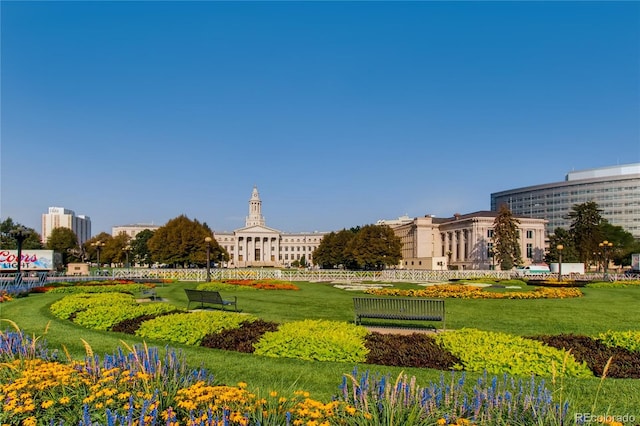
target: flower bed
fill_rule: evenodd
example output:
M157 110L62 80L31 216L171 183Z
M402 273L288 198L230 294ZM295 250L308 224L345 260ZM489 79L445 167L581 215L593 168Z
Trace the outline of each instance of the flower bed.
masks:
M563 298L580 297L584 295L579 289L573 288L556 288L538 287L532 291L523 292L515 291L498 292L488 291L483 288L471 285L447 284L427 287L423 289L410 290L394 289L368 289L363 293L384 296L420 297L435 298L485 299L520 299Z
M234 386L216 384L211 373L203 369L190 369L179 354L168 348L161 354L157 348L141 345L119 350L101 360L91 355L83 362L57 362L41 340L33 340L18 332L0 332L0 348L12 348L0 353L6 362L0 365L0 423L27 426L43 424L92 426L129 424L210 426L215 425L241 426L256 425L347 425L389 424L384 419L394 419L393 425L436 425L566 424L568 403L554 400L552 391L534 379L483 376L471 387L466 385L464 376L441 376L440 381L420 386L414 378L402 374L395 379L355 371L345 375L335 397L329 403L314 399L305 390L296 390L283 394L267 389L262 392L252 392L244 381Z

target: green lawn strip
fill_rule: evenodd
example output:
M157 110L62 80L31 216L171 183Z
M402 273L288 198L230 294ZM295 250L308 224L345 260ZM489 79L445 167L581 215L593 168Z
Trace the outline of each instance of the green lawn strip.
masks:
M583 298L547 300L447 300L447 328L460 328L467 327L522 335L571 333L592 335L609 330L636 330L640 320L637 308L640 297L640 288L585 288ZM350 373L355 365L347 363L329 362L307 362L295 359L271 358L176 344L170 344L185 354L189 363L195 366L203 366L213 372L219 382L232 385L242 381L247 382L253 388L278 390L303 389L311 392L315 398L327 400L337 392L343 374ZM128 345L143 342L140 338L124 334L85 329L68 321L57 319L49 312L49 305L64 296L59 294L35 294L0 305L0 317L14 320L25 333L41 336L47 328L47 334L43 336L51 348L66 347L74 358L81 359L85 353L83 338L97 355L110 354L124 341ZM294 283L300 287L301 291L268 291L242 292L239 296L239 309L263 319L280 322L308 319L323 319L352 322L353 318L352 297L362 293L336 289L329 284L309 283ZM600 385L600 379L566 379L553 385L549 377L546 384L560 396L571 401L571 412L591 412L597 389L601 385L594 413L630 413L640 417L640 380L620 379L606 379ZM410 376L415 376L420 384L440 379L441 372L433 370L360 365L359 371L388 372L393 378L403 371ZM177 306L186 307L185 287L195 288L197 283L171 283L157 286L157 293L162 299ZM148 345L164 347L168 342L147 340ZM467 383L473 383L479 374L467 373ZM223 297L235 295L224 292Z

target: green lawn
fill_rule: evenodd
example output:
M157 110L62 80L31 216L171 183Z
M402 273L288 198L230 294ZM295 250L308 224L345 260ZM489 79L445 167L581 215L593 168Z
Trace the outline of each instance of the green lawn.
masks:
M584 288L585 297L572 299L538 300L472 300L446 299L447 329L468 327L523 335L571 333L592 335L609 330L637 330L640 320L640 286L633 288ZM336 393L343 375L352 371L355 365L335 362L308 362L290 359L277 359L175 344L171 346L182 350L192 366L202 365L214 373L220 383L233 384L243 381L253 388L278 390L303 389L311 392L313 398L327 400ZM353 318L352 298L362 293L337 289L328 284L312 283L296 283L301 291L254 291L222 292L223 298L238 295L238 305L241 310L267 320L281 322L308 319L323 319L352 322ZM141 342L138 338L123 334L88 330L53 317L48 310L49 304L64 296L60 294L32 294L27 297L0 304L0 318L13 320L27 333L39 336L46 332L44 338L52 348L66 347L73 357L82 358L85 350L82 340L87 341L96 354L111 353L124 342L129 345ZM605 379L595 407L591 407L601 379L567 379L562 385L548 383L549 387L558 389L557 395L570 400L572 411L602 414L633 414L640 420L640 380ZM441 372L435 370L358 365L359 370L386 373L396 376L402 372L415 377L423 384L439 379ZM186 308L187 302L183 287L195 287L196 283L175 283L157 287L157 292L164 300ZM149 345L165 347L167 343L159 341L146 341ZM398 288L420 288L412 284L398 284ZM468 382L473 382L478 375L468 374Z

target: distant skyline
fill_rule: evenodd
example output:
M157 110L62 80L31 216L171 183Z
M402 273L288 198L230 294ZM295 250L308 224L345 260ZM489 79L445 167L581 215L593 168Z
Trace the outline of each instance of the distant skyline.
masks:
M94 235L122 224L149 223L160 225L182 214L208 224L215 231L232 231L243 226L253 186L259 189L267 226L286 232L332 231L405 215L446 217L489 209L491 192L560 181L571 171L640 162L640 2L365 2L235 2L199 1L43 2L1 1L0 6L1 41L0 144L0 215L41 232L41 216L54 205L91 218Z

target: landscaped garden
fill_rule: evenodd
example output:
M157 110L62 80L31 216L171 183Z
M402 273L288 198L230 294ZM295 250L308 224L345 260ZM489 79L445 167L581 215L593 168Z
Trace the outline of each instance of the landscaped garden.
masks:
M528 425L601 423L640 424L640 284L590 285L580 288L538 288L520 281L495 283L487 281L431 286L402 283L384 286L363 284L346 287L324 283L240 282L216 283L157 283L154 288L161 301L140 301L142 285L128 283L117 286L60 286L22 297L4 298L0 306L0 318L5 319L0 348L0 424L95 424L142 424L131 419L146 420L147 424L249 424L298 425L439 424ZM447 332L379 334L353 324L353 297L365 293L388 297L446 298ZM211 309L188 312L184 287L217 290L224 296L237 296L240 313ZM407 327L438 327L437 323L375 320L364 325Z

